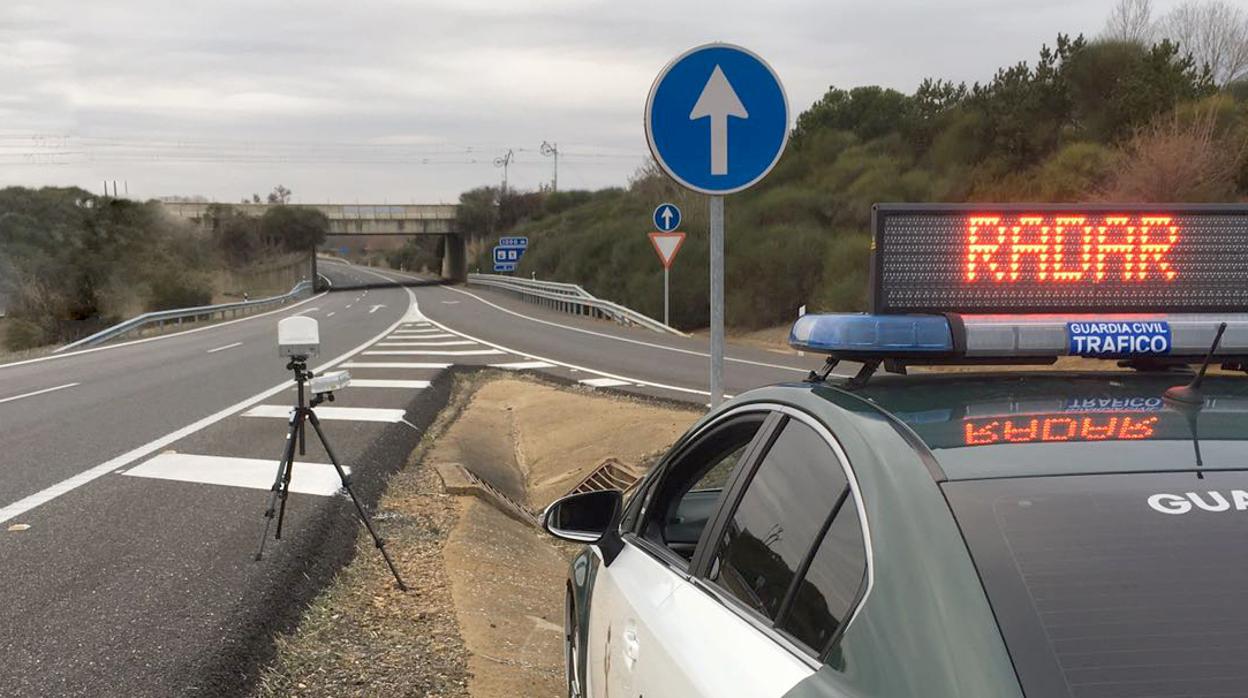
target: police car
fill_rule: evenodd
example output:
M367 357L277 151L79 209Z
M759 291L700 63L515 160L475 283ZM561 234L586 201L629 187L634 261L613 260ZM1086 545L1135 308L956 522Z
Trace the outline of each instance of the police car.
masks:
M1248 379L1248 313L1248 211L1221 207L1084 208L896 205L876 207L871 314L805 315L791 329L792 346L827 355L826 368L805 381L740 394L700 419L627 498L615 490L572 495L547 508L544 526L555 536L589 545L573 562L567 583L567 672L569 696L1103 697L1248 695ZM969 370L973 364L1047 364L1069 355L1118 361L1119 367L1092 371ZM959 365L954 372L918 372L923 365Z

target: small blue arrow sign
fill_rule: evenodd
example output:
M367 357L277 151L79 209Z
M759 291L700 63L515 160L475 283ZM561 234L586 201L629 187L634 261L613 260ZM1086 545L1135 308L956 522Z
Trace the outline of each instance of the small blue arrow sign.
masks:
M653 220L656 230L662 232L670 232L675 230L679 227L681 220L681 213L678 207L669 203L664 203L655 208L653 215Z
M745 48L717 42L697 47L678 57L661 72L651 90L646 106L645 125L650 148L659 165L673 178L690 189L714 196L743 190L761 180L776 164L787 142L789 119L787 96L776 74L766 62Z

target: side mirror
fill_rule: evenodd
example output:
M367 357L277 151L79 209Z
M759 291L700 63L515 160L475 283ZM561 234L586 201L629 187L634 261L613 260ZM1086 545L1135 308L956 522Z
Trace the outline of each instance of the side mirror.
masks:
M554 537L569 541L590 544L599 543L609 532L619 519L623 501L623 493L617 490L605 490L570 495L557 500L547 507L543 515L543 528Z

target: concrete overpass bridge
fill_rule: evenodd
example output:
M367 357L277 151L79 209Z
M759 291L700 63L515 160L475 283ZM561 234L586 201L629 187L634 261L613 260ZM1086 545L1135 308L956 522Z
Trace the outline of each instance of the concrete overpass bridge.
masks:
M317 209L327 216L330 226L329 235L350 236L436 235L444 238L442 266L442 278L454 281L465 281L467 274L466 238L456 227L458 205L451 204L420 204L416 205L388 204L375 205L355 204L287 204L293 207ZM273 205L261 203L178 203L162 203L166 211L172 216L192 221L204 227L211 227L210 207L227 206L246 215L260 217Z

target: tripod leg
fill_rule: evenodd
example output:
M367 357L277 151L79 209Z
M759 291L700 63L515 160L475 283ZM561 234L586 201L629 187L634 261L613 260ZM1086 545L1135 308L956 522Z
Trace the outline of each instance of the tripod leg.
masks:
M385 541L377 534L367 513L350 486L350 479L341 466L327 439L320 426L319 421L314 412L309 411L307 419L311 424L336 470L340 477L343 487L349 495L357 511L359 518L365 526L393 575L400 590L404 591L408 590L394 564L385 548Z
M290 425L282 459L279 463L274 483L272 487L269 502L264 514L266 521L255 557L257 561L262 559L264 549L277 508L278 498L281 496L284 510L283 482L288 482L290 465L293 461L296 432L298 428L297 422L293 418Z
M294 449L290 448L290 457L287 463L281 486L280 505L277 516L277 527L274 539L281 540L284 518L291 480L293 476L293 467ZM304 439L305 421L301 410L297 410L292 416L293 427L301 443Z

